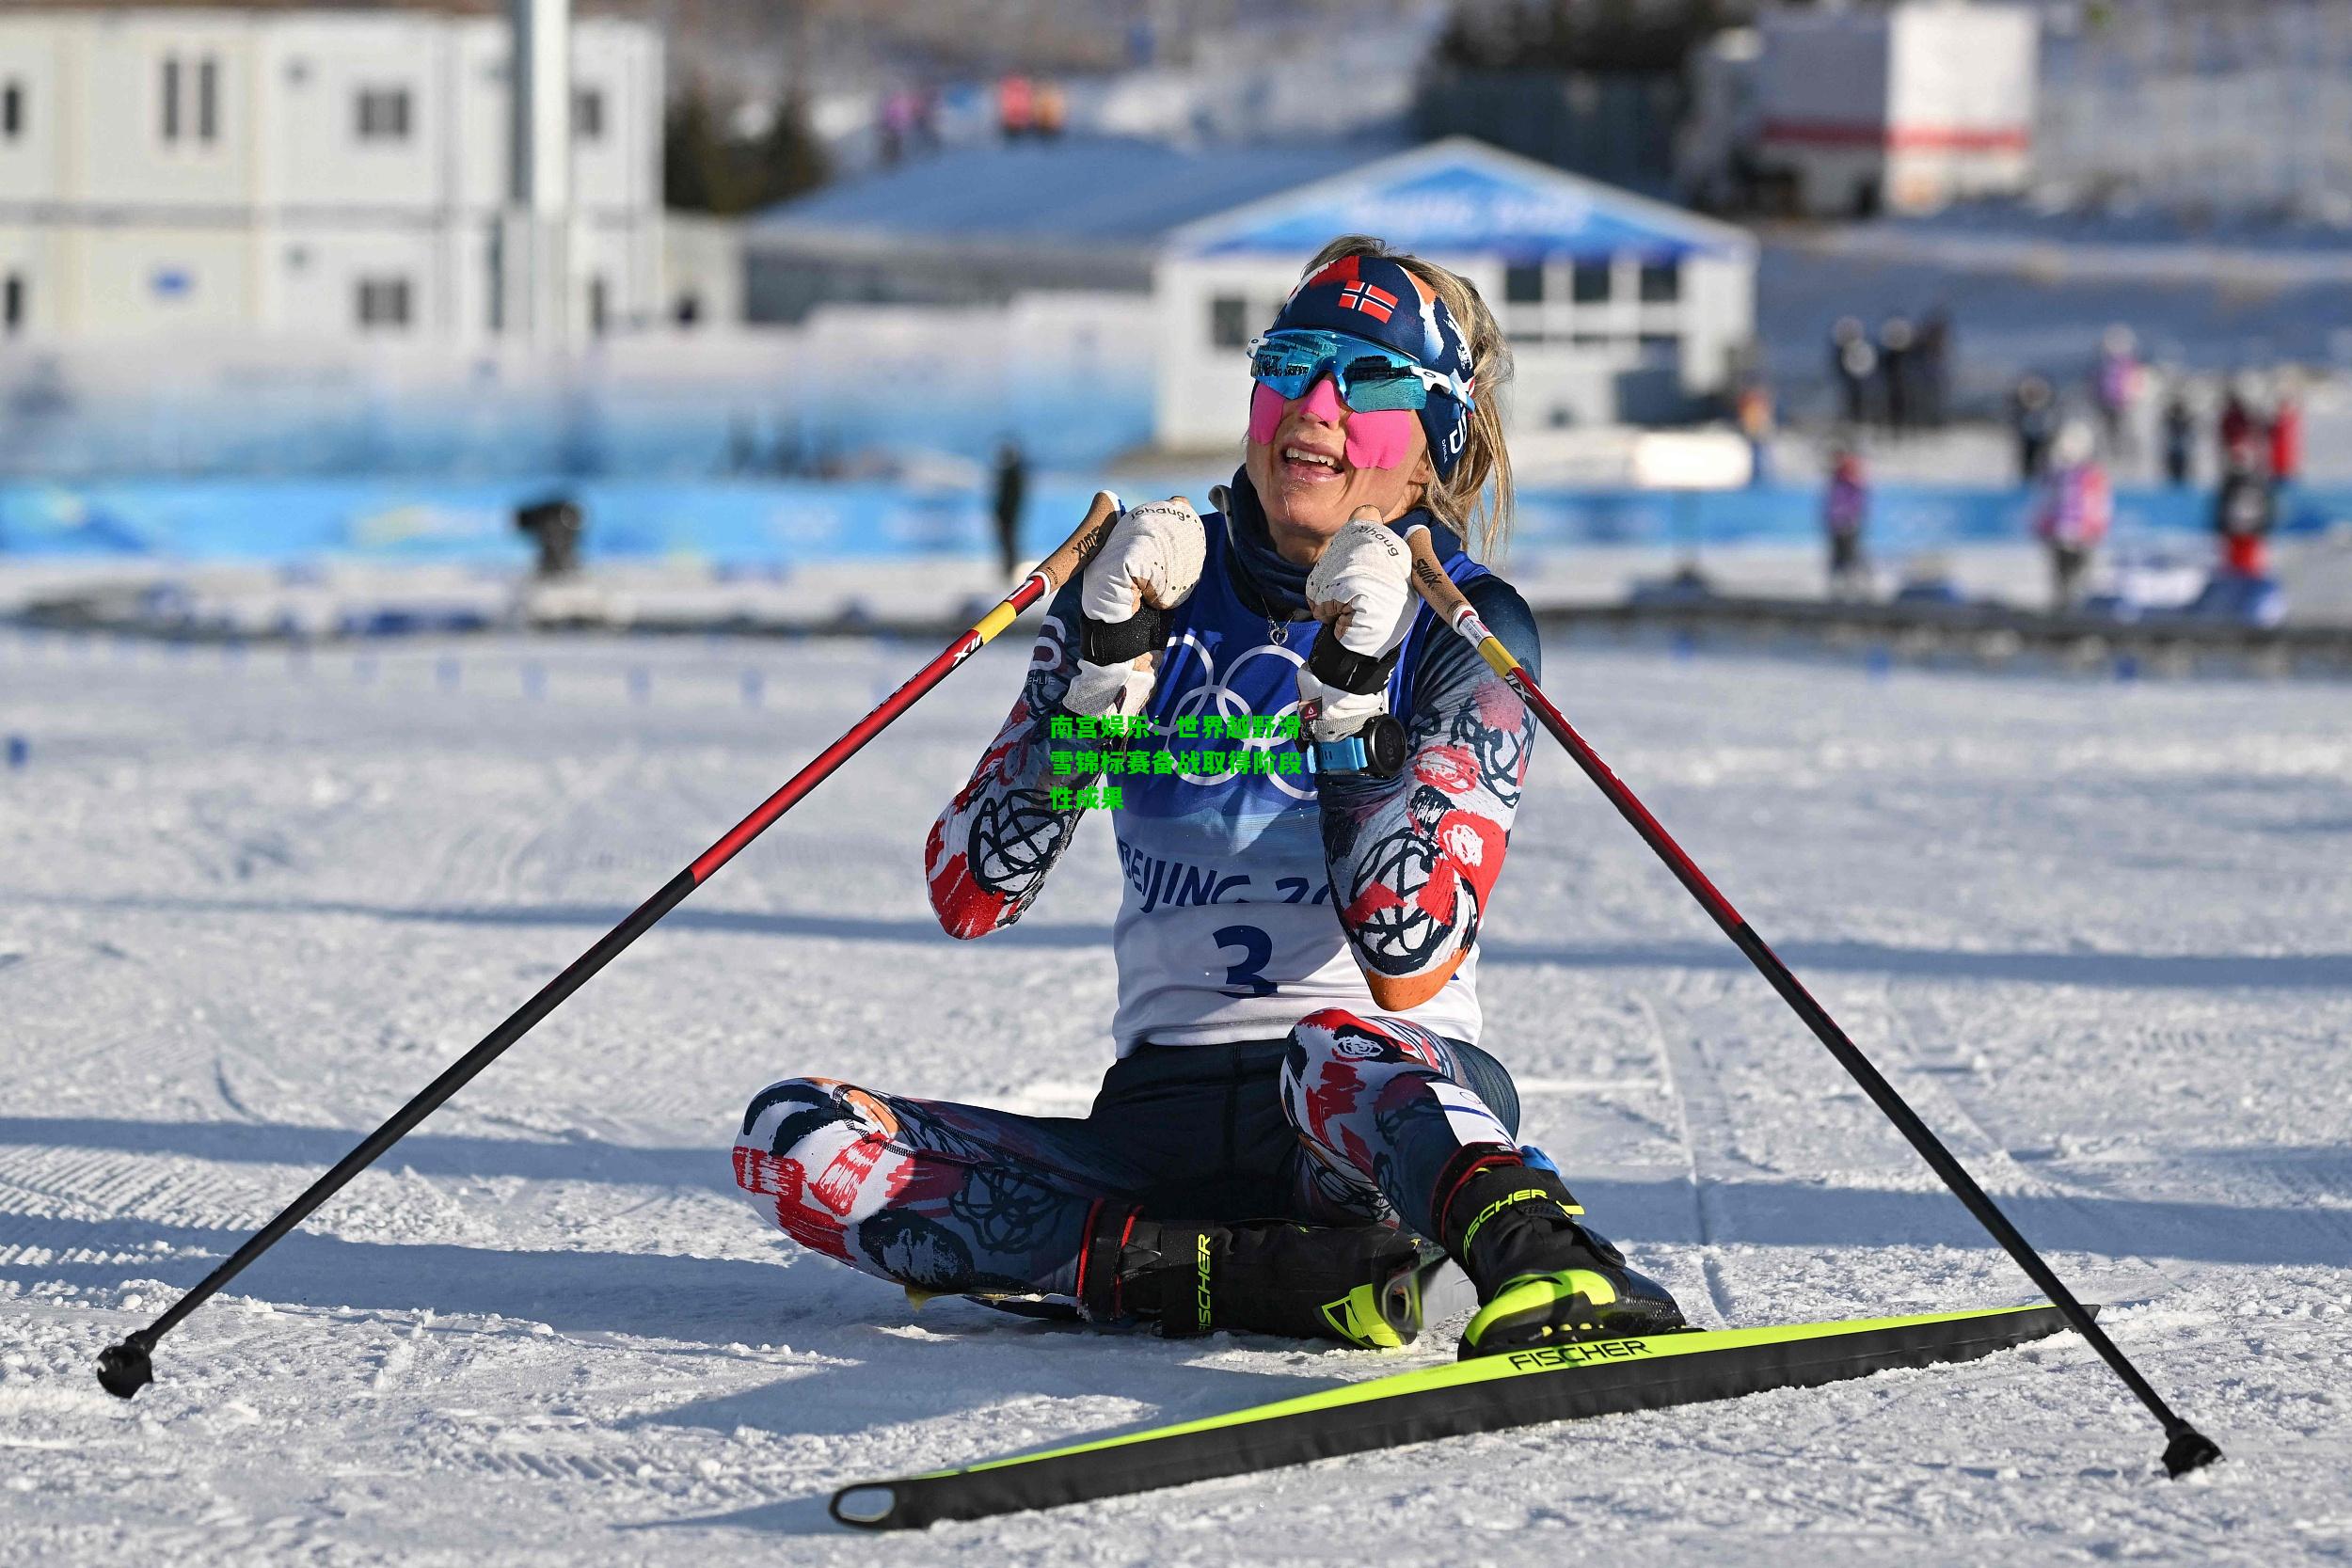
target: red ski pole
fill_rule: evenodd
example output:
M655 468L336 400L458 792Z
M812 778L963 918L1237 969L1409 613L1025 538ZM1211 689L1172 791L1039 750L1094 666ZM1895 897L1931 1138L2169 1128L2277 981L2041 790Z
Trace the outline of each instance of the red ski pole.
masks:
M1408 534L1416 587L1439 618L1472 644L1713 919L1964 1205L2157 1419L2169 1439L2162 1459L2169 1475L2177 1477L2223 1457L2217 1446L2172 1411L2045 1261L1815 998L1536 686L1443 571L1425 527L1416 526Z
M101 1353L97 1377L108 1392L128 1400L152 1379L151 1352L157 1342L522 1037L950 673L1013 623L1021 612L1065 585L1098 549L1120 508L1115 495L1098 491L1083 523L1008 596L597 942L467 1053L459 1058L151 1323Z

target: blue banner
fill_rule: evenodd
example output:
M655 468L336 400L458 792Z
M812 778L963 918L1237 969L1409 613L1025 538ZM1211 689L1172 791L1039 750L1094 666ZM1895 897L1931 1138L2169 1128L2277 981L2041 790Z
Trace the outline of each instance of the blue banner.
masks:
M437 483L387 480L140 480L102 483L26 483L0 485L0 556L147 559L178 562L342 561L527 562L533 547L513 526L517 506L559 494L578 501L585 515L588 559L685 560L731 568L986 554L992 532L986 496L970 489L874 482L494 482ZM1694 550L1749 544L1805 544L1820 538L1820 493L1813 487L1770 486L1726 492L1533 491L1520 494L1514 547L1536 551L1592 546L1644 546ZM2020 490L1884 484L1872 491L1869 542L1881 553L2026 541L2031 496ZM2116 499L2117 539L2182 540L2210 531L2211 497L2202 490L2122 489ZM1023 523L1024 547L1037 555L1057 543L1083 514L1093 487L1049 475L1032 486ZM2280 532L2313 532L2352 515L2352 489L2295 488L2281 499ZM1206 482L1189 491L1205 506Z

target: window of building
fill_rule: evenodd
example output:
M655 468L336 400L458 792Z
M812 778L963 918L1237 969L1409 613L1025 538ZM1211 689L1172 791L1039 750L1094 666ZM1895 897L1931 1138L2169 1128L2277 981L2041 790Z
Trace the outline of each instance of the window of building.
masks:
M1613 262L1607 259L1579 261L1574 263L1571 283L1571 297L1577 304L1601 304L1609 301L1613 292Z
M410 97L407 88L376 87L359 88L355 101L357 136L363 141L405 141L410 135Z
M24 121L24 93L21 82L10 80L0 86L0 138L14 140L22 135Z
M27 314L26 287L22 274L10 273L0 283L0 333L14 335L24 329Z
M357 313L358 325L363 329L405 330L411 323L411 287L407 277L373 277L360 279L358 285Z
M607 280L602 276L591 277L588 287L588 306L589 326L592 334L602 335L609 329L610 293Z
M1544 268L1539 264L1516 264L1505 267L1504 298L1509 304L1540 304L1545 296Z
M1638 338L1638 351L1641 363L1645 366L1663 369L1679 366L1682 339L1677 334L1645 334Z
M208 55L199 61L197 72L197 140L210 144L218 138L219 69L217 59Z
M1210 303L1210 337L1213 347L1241 349L1248 341L1247 300L1238 296L1216 296Z
M581 141L600 141L604 134L604 95L600 89L592 87L575 88L573 99L573 119L575 139Z
M1673 303L1680 298L1680 269L1678 260L1644 263L1640 270L1639 299L1646 303Z
M178 142L181 133L181 62L177 55L167 55L161 62L160 85L159 127L161 138L166 143Z

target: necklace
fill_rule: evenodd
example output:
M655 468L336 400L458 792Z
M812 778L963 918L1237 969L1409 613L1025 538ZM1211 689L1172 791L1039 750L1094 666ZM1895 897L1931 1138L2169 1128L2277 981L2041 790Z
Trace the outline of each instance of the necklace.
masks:
M1268 642L1278 647L1287 645L1290 626L1295 622L1311 618L1305 614L1286 614L1271 602L1248 575L1247 568L1238 559L1229 562L1227 577L1245 607L1266 621Z
M1294 614L1283 611L1262 592L1238 548L1227 558L1226 576L1245 608L1266 621L1268 643L1278 647L1287 646L1290 624L1313 618L1305 610ZM1216 486L1209 492L1212 505L1230 519L1234 515L1234 502L1231 487Z

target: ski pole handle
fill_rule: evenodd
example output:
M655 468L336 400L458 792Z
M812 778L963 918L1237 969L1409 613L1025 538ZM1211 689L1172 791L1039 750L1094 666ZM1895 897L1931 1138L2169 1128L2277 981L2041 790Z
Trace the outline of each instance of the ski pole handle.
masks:
M1048 599L1075 577L1100 549L1124 508L1115 492L1098 490L1083 521L1063 543L1042 560L1013 592L965 635L977 640L966 655L998 635L1030 606Z
M1032 575L1046 578L1046 597L1070 582L1097 553L1124 508L1115 492L1098 490L1084 519L1073 532L1035 568Z
M1406 531L1406 543L1412 558L1411 576L1415 587L1442 622L1473 645L1498 675L1509 681L1512 672L1519 668L1517 660L1490 632L1464 594L1448 576L1437 555L1427 525L1416 523Z

